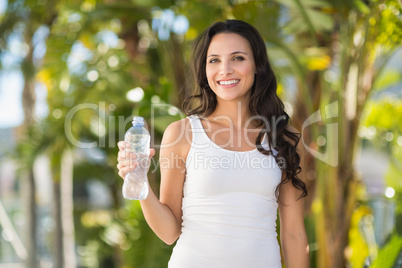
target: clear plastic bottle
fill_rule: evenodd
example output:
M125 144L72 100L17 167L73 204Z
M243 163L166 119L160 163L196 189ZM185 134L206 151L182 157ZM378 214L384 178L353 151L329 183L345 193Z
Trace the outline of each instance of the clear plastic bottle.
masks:
M123 185L122 193L124 198L132 200L141 200L146 199L149 191L147 176L149 166L150 136L149 132L144 126L144 118L135 116L132 122L133 126L125 133L125 140L130 146L125 149L126 153L126 159L130 159L130 153L135 155L137 157L131 162L137 164L134 170L126 174Z

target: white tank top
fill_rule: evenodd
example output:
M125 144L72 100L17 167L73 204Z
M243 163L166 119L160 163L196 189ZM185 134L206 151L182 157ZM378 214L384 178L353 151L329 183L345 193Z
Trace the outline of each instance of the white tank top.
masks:
M265 156L256 149L243 152L227 150L220 147L210 140L197 116L189 116L192 129L192 143L186 161L186 176L184 184L182 206L182 232L173 250L168 267L173 268L281 268L281 260L276 231L277 203L275 192L276 187L280 182L282 173L273 156ZM266 136L262 143L265 148L269 148Z

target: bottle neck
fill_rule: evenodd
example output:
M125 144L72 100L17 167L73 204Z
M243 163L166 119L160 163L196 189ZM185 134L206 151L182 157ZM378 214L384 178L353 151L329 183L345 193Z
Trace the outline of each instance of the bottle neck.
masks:
M141 117L135 116L132 121L133 128L134 127L139 128L144 126L144 119Z

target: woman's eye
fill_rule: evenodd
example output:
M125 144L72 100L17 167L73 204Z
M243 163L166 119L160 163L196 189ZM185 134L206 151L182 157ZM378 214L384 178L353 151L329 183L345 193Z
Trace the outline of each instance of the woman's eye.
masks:
M244 59L245 58L241 56L238 56L234 57L234 60L239 61L243 61Z
M212 58L214 59L209 60L209 63L213 63L218 62L218 59Z

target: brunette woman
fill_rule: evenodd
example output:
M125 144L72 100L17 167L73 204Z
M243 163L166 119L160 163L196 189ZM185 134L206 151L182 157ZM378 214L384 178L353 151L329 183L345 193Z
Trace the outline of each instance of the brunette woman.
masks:
M276 233L276 219L278 209L280 220L280 239L286 268L309 268L308 244L303 219L303 198L307 193L300 166L301 156L300 134L289 125L289 117L284 110L284 105L277 95L277 81L268 59L265 43L256 28L238 19L215 23L199 36L194 45L193 66L196 93L185 101L185 107L188 117L171 124L165 131L160 152L161 183L159 200L151 190L146 200L141 201L142 210L149 225L164 242L171 244L177 240L168 266L172 268L200 267L205 268L244 267L281 268L281 257ZM121 178L131 169L129 160L125 159L124 142L119 142L118 168Z

